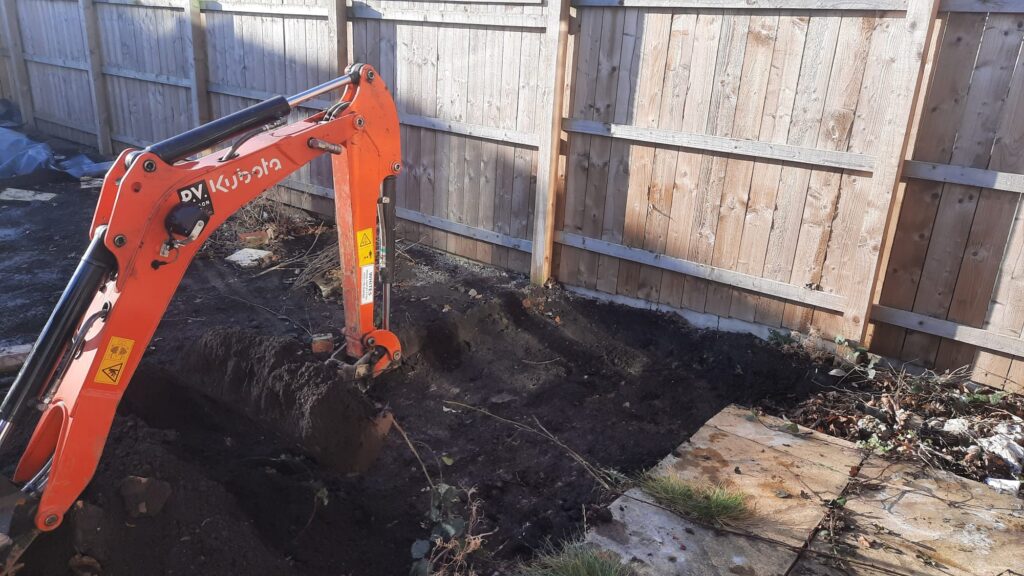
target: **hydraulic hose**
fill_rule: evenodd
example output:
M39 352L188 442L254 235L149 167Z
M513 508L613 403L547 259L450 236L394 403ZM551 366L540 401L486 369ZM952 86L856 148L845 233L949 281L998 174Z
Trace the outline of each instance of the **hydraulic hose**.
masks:
M2 448L12 424L21 415L28 400L42 394L65 349L92 302L96 293L108 275L116 266L116 259L105 246L106 226L98 229L42 331L0 407L0 448Z

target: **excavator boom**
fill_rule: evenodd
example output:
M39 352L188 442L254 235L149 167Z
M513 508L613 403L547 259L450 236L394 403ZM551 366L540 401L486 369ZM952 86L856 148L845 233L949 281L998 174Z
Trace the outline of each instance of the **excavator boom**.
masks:
M104 179L91 228L91 243L0 408L0 449L11 448L13 429L37 411L41 414L11 480L0 486L0 568L5 574L15 568L18 557L37 532L55 530L93 476L121 398L190 262L209 235L237 210L317 157L330 153L332 160L345 318L346 375L370 378L401 360L401 348L387 321L393 256L395 179L401 168L398 117L388 88L369 65L355 64L343 76L290 98L276 97L141 150L124 150ZM311 117L285 124L297 105L335 89L343 92L337 103ZM234 138L229 148L192 157ZM379 325L374 319L378 300L383 308Z

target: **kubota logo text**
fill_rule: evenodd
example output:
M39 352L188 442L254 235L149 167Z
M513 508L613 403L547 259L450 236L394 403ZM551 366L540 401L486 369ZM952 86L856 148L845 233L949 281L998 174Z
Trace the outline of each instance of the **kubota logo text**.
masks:
M263 158L255 166L248 170L237 169L234 175L227 175L221 174L215 179L209 179L210 189L215 192L220 192L227 193L235 190L241 185L246 185L255 180L261 179L273 172L277 172L282 170L282 164L280 160L276 158L267 159Z

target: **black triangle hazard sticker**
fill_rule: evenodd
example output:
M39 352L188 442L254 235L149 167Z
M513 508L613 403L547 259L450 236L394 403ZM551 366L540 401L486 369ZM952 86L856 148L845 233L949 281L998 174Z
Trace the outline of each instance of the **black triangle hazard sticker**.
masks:
M103 374L107 376L110 380L116 383L118 380L119 375L123 367L123 363L119 363L103 368L102 370Z

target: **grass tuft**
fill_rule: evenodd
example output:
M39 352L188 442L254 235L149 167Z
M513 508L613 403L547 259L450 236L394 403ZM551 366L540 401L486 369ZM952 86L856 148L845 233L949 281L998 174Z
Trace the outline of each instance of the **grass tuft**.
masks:
M540 554L527 564L521 567L518 576L634 576L634 572L627 566L621 563L619 558L615 554L594 548L580 541L565 543L560 547L554 547Z
M681 480L673 476L656 476L648 473L641 481L641 488L655 499L657 503L681 515L706 524L725 525L750 517L751 512L746 494L724 486L705 483L696 484Z

